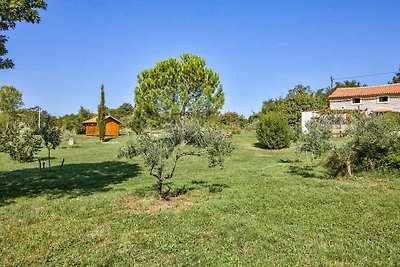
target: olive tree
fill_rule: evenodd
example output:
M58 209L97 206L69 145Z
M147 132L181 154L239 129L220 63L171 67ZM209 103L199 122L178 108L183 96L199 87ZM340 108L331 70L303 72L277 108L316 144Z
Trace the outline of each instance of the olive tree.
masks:
M351 119L351 123L348 128L350 138L347 142L340 146L334 147L325 165L332 176L344 175L351 177L355 172L372 170L373 169L381 169L398 170L400 166L400 137L394 128L392 123L384 119L384 117L379 115L374 115L364 118L359 112L353 112Z
M330 122L322 119L310 120L306 125L307 131L308 132L301 134L300 141L298 145L300 152L311 152L311 159L314 160L314 159L330 149L333 145L330 140L332 136L332 126Z
M178 162L182 157L189 156L204 156L208 157L210 167L218 165L222 167L224 158L231 152L232 148L231 143L226 142L221 132L213 130L202 129L198 123L183 121L169 128L167 131L159 136L150 135L149 133L141 133L135 140L131 140L126 146L120 148L117 156L131 158L138 156L142 157L146 166L149 170L149 174L157 179L157 189L160 196L164 198L168 196L169 190L165 192L163 189L165 180L171 179L175 173Z

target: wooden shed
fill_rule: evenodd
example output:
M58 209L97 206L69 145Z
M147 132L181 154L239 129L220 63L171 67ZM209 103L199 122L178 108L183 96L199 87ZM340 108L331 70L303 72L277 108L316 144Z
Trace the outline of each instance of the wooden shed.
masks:
M105 128L105 136L119 136L119 128L122 123L120 121L109 115L108 114L105 118L106 127ZM83 122L85 126L86 130L86 136L96 136L98 135L97 122L97 117L95 117L90 119Z

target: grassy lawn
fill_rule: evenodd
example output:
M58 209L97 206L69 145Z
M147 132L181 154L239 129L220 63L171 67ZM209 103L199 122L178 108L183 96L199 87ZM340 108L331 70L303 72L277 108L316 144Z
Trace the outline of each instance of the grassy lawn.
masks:
M70 147L65 143L53 153L53 169L40 171L37 162L23 164L11 162L8 155L0 154L0 266L29 265L163 265L167 266L196 265L202 266L241 265L325 265L394 266L400 264L400 180L393 177L359 177L353 180L326 180L321 169L313 170L303 164L295 163L294 147L278 151L267 151L256 147L255 133L244 133L231 139L236 148L227 160L224 169L207 167L207 159L189 158L182 160L170 185L174 188L185 188L189 192L169 201L158 200L152 188L156 180L148 175L140 159L132 160L121 160L116 158L116 148L128 140L127 136L112 139L102 145L96 138L78 137L76 146ZM63 157L66 161L63 170L58 169ZM42 151L40 156L45 157L47 151Z

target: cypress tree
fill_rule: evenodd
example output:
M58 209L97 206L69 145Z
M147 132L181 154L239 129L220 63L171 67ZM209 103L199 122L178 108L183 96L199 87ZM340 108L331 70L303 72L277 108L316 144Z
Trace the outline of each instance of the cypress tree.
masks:
M98 106L98 115L97 120L98 134L101 141L103 142L105 137L105 99L104 90L104 86L102 83L101 88L100 103Z

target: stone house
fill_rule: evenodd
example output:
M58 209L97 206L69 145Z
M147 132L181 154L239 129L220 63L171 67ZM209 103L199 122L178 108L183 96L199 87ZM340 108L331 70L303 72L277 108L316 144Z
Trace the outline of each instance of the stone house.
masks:
M385 112L389 111L400 112L400 84L388 84L386 85L370 86L364 87L342 88L337 89L328 97L329 101L329 108L332 110L359 110L364 111L368 114L374 112Z

